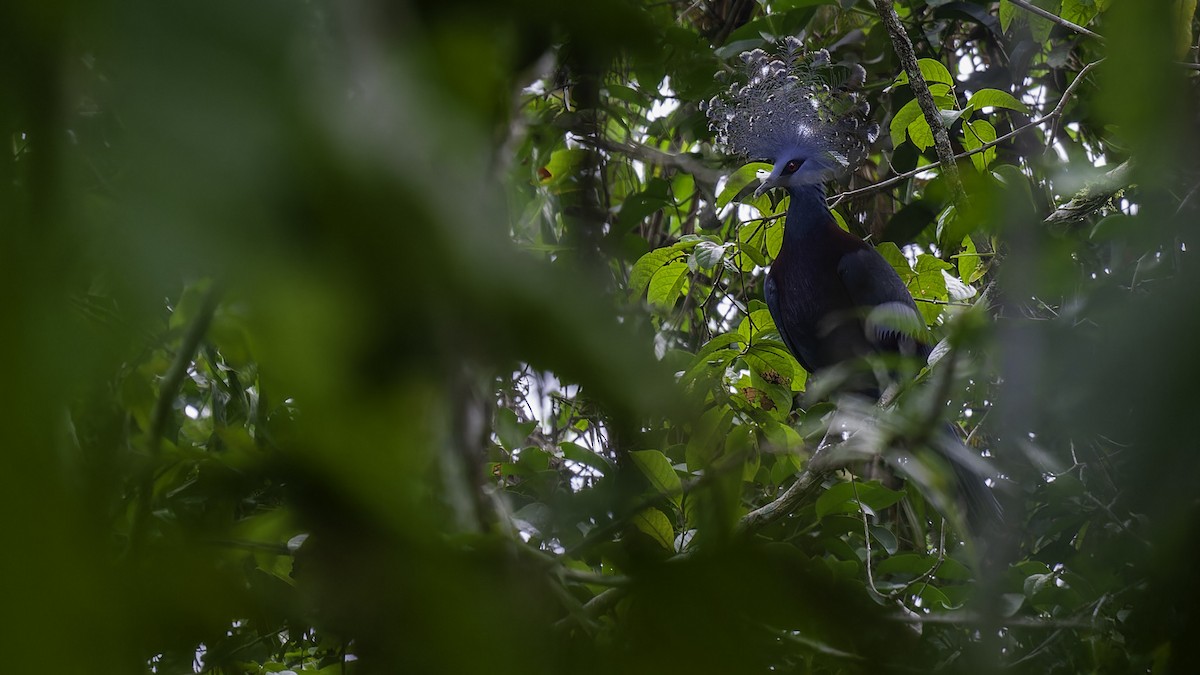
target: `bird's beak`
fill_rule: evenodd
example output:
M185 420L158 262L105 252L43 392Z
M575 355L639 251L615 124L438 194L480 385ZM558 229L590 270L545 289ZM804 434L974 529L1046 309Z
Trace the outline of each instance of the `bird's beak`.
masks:
M760 177L760 184L753 194L756 199L775 186L775 179L773 175L764 175Z

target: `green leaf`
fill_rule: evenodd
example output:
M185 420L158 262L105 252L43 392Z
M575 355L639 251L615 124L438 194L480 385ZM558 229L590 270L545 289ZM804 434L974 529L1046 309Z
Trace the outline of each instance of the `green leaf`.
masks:
M997 89L985 88L972 95L967 104L977 110L981 110L988 107L1009 109L1024 113L1029 113L1028 107L1009 93Z
M910 140L921 150L929 149L934 143L933 132L923 114L909 125L907 132ZM941 117L944 126L950 127L966 110L953 110L956 102L952 97L935 97L935 101L942 112Z
M884 487L877 480L867 482L843 482L833 485L818 498L815 508L818 517L839 513L858 513L860 503L869 515L893 505L903 498L904 493Z
M660 309L668 309L673 306L680 295L683 285L687 278L688 266L686 262L674 262L660 267L654 274L649 283L648 292L648 299L651 304Z
M873 525L868 528L871 535L885 550L890 555L895 553L898 548L898 541L896 535L886 528L881 526Z
M971 237L967 235L962 242L962 251L958 254L957 261L958 272L960 280L967 284L973 283L976 279L975 275L980 267L980 259L977 253L977 249Z
M724 186L716 199L716 208L721 209L731 202L745 187L756 180L759 171L771 171L772 165L762 162L751 162L741 167L727 178Z
M795 361L785 346L781 343L764 340L759 340L747 350L744 356L751 369L768 381L778 384L789 385L792 378Z
M783 219L781 218L766 224L765 240L767 255L772 259L777 257L782 247L784 235ZM836 216L836 211L832 211Z
M1001 26L1002 32L1007 33L1018 11L1017 7L1007 0L1000 0L998 16Z
M513 451L523 448L526 440L536 425L536 422L520 423L515 412L508 408L499 408L496 413L495 431L501 443L507 450Z
M604 475L609 475L612 471L612 466L608 460L592 451L580 445L573 442L562 442L558 445L563 452L564 458L592 468Z
M1099 13L1099 9L1096 4L1095 0L1063 0L1061 10L1059 16L1064 19L1080 26L1085 26L1093 20Z
M918 60L919 69L923 78L928 84L941 83L953 86L955 82L948 69L940 62L936 60L927 58L923 58ZM907 84L909 80L907 72L901 72L893 84L898 85Z
M908 128L913 122L922 117L922 112L916 99L913 99L904 105L900 110L896 112L889 126L889 132L892 140L893 146L898 146L908 138Z
M745 342L747 338L739 333L734 332L716 336L707 342L697 353L692 365L705 361L710 355L718 350L723 349L732 345Z
M629 453L635 464L646 477L657 492L670 497L678 504L682 490L682 484L670 461L663 453L657 450L642 450Z
M540 182L543 186L553 186L558 185L576 173L588 156L590 151L583 149L574 148L557 150L551 154L550 161L539 170Z
M875 247L877 252L894 268L902 280L907 281L913 278L915 274L907 259L894 242L883 242Z
M768 330L776 330L776 326L768 309L761 302L756 305L752 303L749 313L739 322L738 333L744 338L743 342L749 344L756 335Z
M977 150L988 143L996 140L997 136L996 130L988 121L981 119L963 123L963 147L969 151ZM984 173L996 157L996 147L991 147L970 157L973 164L979 173Z
M640 297L647 292L647 288L656 272L664 265L673 259L679 257L679 252L671 247L663 247L648 252L639 258L633 267L630 273L628 288L630 297L635 299Z
M697 244L693 251L692 256L699 269L710 269L716 267L723 259L728 249L734 246L732 243L718 244L708 241L703 241Z
M633 522L637 529L646 534L668 551L674 551L674 531L670 519L661 511L655 508L649 508L634 516Z

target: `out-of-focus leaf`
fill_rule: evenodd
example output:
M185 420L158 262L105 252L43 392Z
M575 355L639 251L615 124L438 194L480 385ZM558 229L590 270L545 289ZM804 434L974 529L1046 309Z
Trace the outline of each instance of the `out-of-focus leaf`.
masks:
M681 499L682 484L670 461L659 450L642 450L629 453L634 462L657 492L671 498L677 505Z
M638 530L646 534L668 551L674 551L674 531L669 518L661 511L655 508L649 508L639 513L634 517L633 521Z

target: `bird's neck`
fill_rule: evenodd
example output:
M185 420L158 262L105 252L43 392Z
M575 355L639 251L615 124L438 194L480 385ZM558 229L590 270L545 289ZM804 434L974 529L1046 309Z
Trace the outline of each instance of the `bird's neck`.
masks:
M824 188L820 185L808 185L799 187L788 187L787 191L790 197L790 204L787 212L784 236L786 242L800 240L808 236L837 227L832 214L826 205Z

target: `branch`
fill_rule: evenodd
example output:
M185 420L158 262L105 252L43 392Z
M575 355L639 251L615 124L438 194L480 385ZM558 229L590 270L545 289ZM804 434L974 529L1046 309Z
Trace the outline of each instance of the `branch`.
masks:
M214 282L205 293L199 309L182 340L174 360L163 379L152 416L147 442L147 451L152 458L159 456L162 441L175 399L208 329L217 306L221 291L221 284ZM130 529L127 553L135 552L141 547L146 535L146 529L152 506L155 469L154 462L149 462L142 468L133 520Z
M677 168L704 180L715 182L724 176L723 172L711 168L690 154L666 152L647 145L630 142L619 142L600 137L582 136L576 140L600 149L611 152L618 152L640 161L660 166Z
M922 74L911 42L901 23L891 0L873 0L882 21L890 36L895 50L908 76L910 85L933 135L935 149L944 173L948 178L956 204L965 201L966 197L958 172L948 134L935 101Z
M1045 19L1055 24L1082 35L1094 38L1101 42L1104 42L1104 38L1098 34L1037 6L1033 5L1025 0L1009 0L1010 3L1027 11Z
M898 613L886 617L894 622L914 624L938 624L949 625L978 626L986 619L983 615L975 611L960 610L952 612L923 614ZM1045 619L1034 617L1023 617L1015 616L1000 620L1000 625L1006 627L1036 628L1053 630L1060 629L1076 629L1093 630L1099 628L1095 622L1065 619Z
M1043 220L1050 225L1064 225L1083 220L1105 205L1122 190L1132 183L1132 160L1127 160L1095 180L1087 184L1081 189L1066 203L1059 207Z
M952 156L953 160L963 159L985 151L1006 141L1027 130L1058 118L1063 114L1068 99L1087 74L1105 60L1101 59L1085 66L1067 88L1052 111L1034 120L974 149ZM843 201L847 199L877 192L941 165L944 161L940 159L934 162L927 164L885 180L859 189L839 193L828 200L832 209Z
M214 282L205 293L198 311L182 341L174 359L162 382L154 410L149 435L148 450L153 456L158 453L175 397L199 348L200 343L207 331L216 308L220 293L220 285Z
M817 449L797 478L780 496L771 502L749 513L740 520L737 529L739 533L749 533L767 526L789 515L818 487L828 471L814 468L827 445L821 444Z

